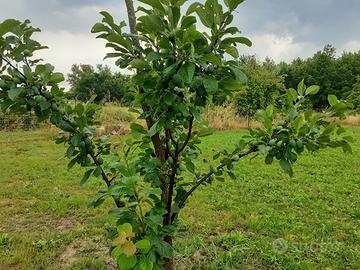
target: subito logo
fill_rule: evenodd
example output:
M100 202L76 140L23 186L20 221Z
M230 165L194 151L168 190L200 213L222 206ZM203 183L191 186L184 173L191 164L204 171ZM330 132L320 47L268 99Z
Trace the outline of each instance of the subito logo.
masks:
M275 240L274 240L272 244L273 249L276 253L282 255L280 254L285 254L288 250L288 243L285 239L279 238Z

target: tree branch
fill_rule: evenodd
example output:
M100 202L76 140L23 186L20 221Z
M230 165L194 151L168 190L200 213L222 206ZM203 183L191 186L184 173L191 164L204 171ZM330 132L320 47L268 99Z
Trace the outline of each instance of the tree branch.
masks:
M103 170L99 161L96 157L93 152L90 152L89 154L93 160L96 166L98 166L101 170L101 174L103 179L108 187L110 187L111 183L111 181L107 176L104 170Z
M10 62L11 61L7 59L1 55L2 60L6 62L7 64L8 65L15 70L25 79L26 79L26 76L16 67Z
M170 177L170 181L169 186L167 199L166 214L164 220L164 225L170 225L172 222L172 215L171 211L172 207L172 201L175 184L177 168L179 159L179 155L180 153L178 150L178 145L176 145L175 156L173 160L172 168Z
M189 122L189 126L187 138L186 139L182 146L178 151L180 153L185 149L190 140L192 134L192 130L193 126L194 116L191 114Z
M179 208L182 208L184 205L187 199L191 196L193 192L208 180L213 174L213 172L210 172L207 174L196 183L184 196L180 201L179 204ZM258 148L254 147L250 149L245 151L240 154L239 153L239 158L241 158L246 156L252 153L257 151L257 149ZM227 164L221 164L216 168L219 170L223 169L226 165Z
M136 29L136 20L137 20L134 7L133 0L125 0L126 5L130 30L131 34L135 35L139 35ZM165 150L161 141L159 134L155 134L155 135L151 137L151 138L154 148L156 156L158 157L162 165L163 164L164 164L166 160L165 154ZM166 201L166 197L165 195L167 192L166 181L165 177L162 177L162 188L161 186L162 192L162 201ZM153 125L154 125L154 121L151 116L147 116L149 117L146 117L146 121L148 130L150 130ZM142 110L145 112L150 112L151 110L148 105L142 104ZM140 46L140 42L136 37L133 41L135 46ZM140 94L144 93L144 89L140 87L139 92Z
M171 158L175 159L175 157L173 153L171 151L169 144L170 135L168 131L168 130L165 131L166 139L165 137L166 150L167 154L171 156Z

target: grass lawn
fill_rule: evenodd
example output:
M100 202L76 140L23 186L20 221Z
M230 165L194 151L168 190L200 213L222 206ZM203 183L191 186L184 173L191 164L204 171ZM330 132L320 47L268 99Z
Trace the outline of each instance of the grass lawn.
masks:
M228 180L203 187L191 199L181 216L182 225L176 240L177 269L287 269L291 270L300 269L360 269L360 128L349 128L349 132L356 138L352 155L345 155L338 149L332 149L311 155L304 155L294 167L295 175L292 179L283 173L278 165L264 165L262 157L241 161L237 166L237 181ZM103 183L94 178L84 187L78 186L83 172L77 168L68 171L66 167L67 161L61 158L65 148L55 144L46 131L0 133L0 269L40 270L45 269L113 269L113 263L107 254L110 244L106 239L105 227L113 222L106 212L113 207L111 201L96 209L89 208L88 204ZM218 132L214 136L205 138L203 145L204 155L210 157L213 149L228 148L242 136L240 132ZM205 170L207 165L201 165Z

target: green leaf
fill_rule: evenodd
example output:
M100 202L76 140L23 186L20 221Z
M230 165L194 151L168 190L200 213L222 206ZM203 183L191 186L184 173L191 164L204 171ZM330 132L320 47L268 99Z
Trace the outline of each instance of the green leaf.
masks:
M225 0L225 2L224 0L225 4L229 9L231 11L235 10L243 1L244 3L244 0Z
M17 20L12 19L8 19L0 23L0 36L2 36L7 33L12 31L16 26L20 25L20 22Z
M70 141L73 146L77 147L79 144L81 140L81 136L80 134L76 134L74 135L73 135Z
M101 23L96 23L93 27L92 26L91 33L106 32L111 32L111 29L105 25Z
M305 84L304 83L304 78L298 85L297 89L299 94L303 96L305 94L306 88Z
M181 16L180 9L179 7L173 6L172 8L171 6L169 17L169 21L170 19L171 25L175 28L176 28L179 22Z
M196 17L194 16L187 16L183 17L183 18L181 22L181 29L186 29L195 24L196 22Z
M290 163L287 159L283 158L280 161L280 165L283 170L288 174L291 176L293 176L293 173L292 168Z
M130 241L126 241L121 247L121 252L128 256L132 256L135 255L137 249L133 242L129 240Z
M298 93L295 89L291 88L289 90L288 88L287 95L288 97L291 102L295 102L296 101L298 97Z
M213 134L214 134L214 129L212 128L204 128L200 130L197 133L198 136L200 137L204 137L209 136Z
M70 132L70 133L75 131L75 129L67 122L63 120L61 120L58 125L58 127L64 131L69 132Z
M151 248L151 244L149 240L147 239L143 239L138 241L135 243L135 245L138 249L147 251L148 250Z
M103 203L104 203L105 199L102 197L98 198L96 198L91 201L90 206L94 208L98 207L99 206Z
M229 69L230 69L232 74L233 74L235 79L240 82L242 83L246 83L248 80L248 79L246 75L240 68L240 67L233 65L229 65Z
M222 62L220 58L214 54L208 54L201 57L202 62L203 61L206 61L211 63L215 65L220 67L222 64Z
M58 72L57 73L53 73L50 78L49 82L55 83L59 83L64 81L65 79L63 74Z
M140 270L153 270L153 262L147 257L144 256L140 258L139 262L139 266Z
M232 37L230 38L225 38L221 43L225 45L229 45L238 43L246 45L249 47L253 46L252 45L252 43L248 38L244 37Z
M132 123L130 127L132 131L132 132L137 133L146 134L147 132L143 126L139 124L135 123Z
M71 158L73 155L75 151L75 150L74 146L69 146L66 153L66 157Z
M316 85L313 85L309 87L306 89L305 95L314 95L318 93L320 89L320 87Z
M13 88L9 90L8 93L8 97L13 101L15 101L19 96L20 95L24 92L24 89L22 88Z
M214 22L213 10L210 10L207 6L204 10L204 8L198 8L196 11L197 14L201 21L204 26L210 28L213 26Z
M137 258L134 256L127 256L123 254L121 254L117 259L119 265L121 270L129 270L134 268L137 262Z
M117 34L111 34L106 36L106 40L110 42L118 44L129 50L131 49L132 45L129 41L125 40L121 35Z
M265 163L268 164L272 164L274 159L273 156L269 155L267 155L265 159Z
M208 93L212 94L218 91L218 82L215 78L208 76L203 79L203 84Z
M232 57L237 58L239 57L239 53L236 47L226 47L225 49L226 53L227 53L232 56Z
M121 225L120 224L117 228L117 230L120 234L120 232L131 233L133 229L132 230L132 225L129 223L125 223Z
M152 137L156 134L161 130L162 126L159 122L159 121L157 122L152 126L148 132L148 134L151 138Z
M203 6L201 3L197 2L196 2L192 4L191 4L188 9L186 13L186 15L192 14L192 13L196 12L199 8Z
M161 257L168 258L172 258L173 256L173 248L166 242L162 240L160 240L154 244L158 253Z
M333 106L337 104L339 102L336 96L334 95L329 95L328 97L328 101L331 106Z
M93 174L95 177L99 177L102 173L102 168L99 166L97 166L93 173Z
M135 59L133 60L128 64L132 67L138 69L151 69L151 67L145 60L141 59Z
M165 10L163 6L159 0L138 0L141 2L151 6L156 9L162 12L163 13L165 13Z
M343 152L346 153L352 154L352 148L350 144L348 142L344 141L343 140L341 147L342 145Z
M83 186L88 180L93 172L93 169L91 169L86 172L85 173L80 183L81 186Z
M192 80L195 72L195 64L193 63L188 62L181 66L181 67L178 72L178 73L181 77L183 81L187 83L191 83Z
M141 32L152 34L160 33L160 32L164 31L164 25L162 20L160 16L154 15L149 15L147 16L143 16L138 19L139 23L137 25L137 29Z

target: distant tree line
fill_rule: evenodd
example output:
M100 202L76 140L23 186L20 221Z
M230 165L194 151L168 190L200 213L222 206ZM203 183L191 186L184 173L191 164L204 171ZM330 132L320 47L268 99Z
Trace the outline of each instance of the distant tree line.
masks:
M239 114L248 117L252 117L257 110L265 108L270 104L281 105L281 97L287 88L297 88L297 84L303 79L307 85L319 85L321 89L318 93L311 98L308 106L316 110L323 110L327 105L327 95L333 94L346 101L353 104L354 111L360 112L360 52L345 52L339 57L336 56L336 49L330 45L326 45L323 50L317 52L311 57L307 59L298 58L289 63L282 62L276 65L271 59L267 58L262 62L258 61L255 56L245 56L240 58L242 69L248 79L248 83L244 85L236 92L232 101L235 104ZM214 103L221 103L225 100L217 99Z
M116 102L122 105L127 106L131 104L133 100L131 78L130 76L119 73L113 73L108 66L98 65L95 67L85 64L78 65L74 64L71 69L71 72L68 76L68 81L71 87L68 95L73 98L79 100L86 102L91 96L96 95L95 102L99 104L106 102Z
M233 98L229 99L224 95L219 94L213 97L213 103L219 105L231 103L235 105L239 114L251 118L257 110L265 108L270 104L278 104L287 88L297 88L297 84L303 79L307 85L318 85L322 88L316 95L312 97L309 106L316 110L321 110L327 106L327 95L332 94L353 104L355 111L360 111L360 52L345 52L337 58L335 48L330 45L326 45L323 50L317 52L311 57L307 59L298 58L289 63L282 62L277 64L268 57L262 62L257 60L256 56L242 56L239 60L243 71L247 78L247 83L241 86L239 90L234 92ZM131 76L111 72L109 67L100 65L93 67L89 65L73 65L68 78L71 88L69 95L79 100L85 101L95 94L97 103L108 102L117 102L126 107L133 102Z
M327 103L327 96L330 94L334 94L340 98L353 103L355 109L359 109L360 87L359 79L360 73L360 51L356 52L344 52L340 57L336 57L336 49L330 45L326 45L323 50L317 52L311 57L305 60L298 58L294 60L289 64L285 63L281 63L278 65L280 74L284 75L284 82L287 87L295 88L297 83L303 78L308 85L316 84L322 87L318 94L312 97L312 104L315 109L321 109L325 107Z

